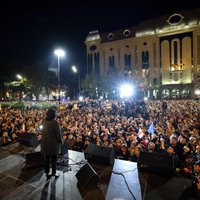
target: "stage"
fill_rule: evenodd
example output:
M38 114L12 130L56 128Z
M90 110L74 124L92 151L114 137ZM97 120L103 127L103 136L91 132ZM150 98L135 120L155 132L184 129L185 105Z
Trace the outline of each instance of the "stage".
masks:
M178 174L174 174L173 176L168 176L159 174L151 173L146 172L138 170L137 163L120 160L116 160L113 169L113 173L112 173L106 197L106 200L122 199L127 200L131 199L142 200L140 199L149 200L176 200L197 199L196 194L192 186L192 180L185 178ZM128 188L125 182L124 177L128 185ZM122 173L124 175L123 179ZM130 192L128 189L129 186Z
M27 200L31 199L35 200L42 199L53 199L80 200L84 199L93 200L112 200L116 199L125 200L134 199L129 191L124 179L120 173L123 173L131 192L137 200L144 199L151 199L155 200L162 199L168 199L172 200L181 199L195 199L194 192L191 188L191 180L182 177L177 175L172 177L168 177L160 175L153 174L138 171L136 163L119 160L115 160L114 166L108 166L97 163L90 163L92 167L100 176L100 183L98 188L91 184L86 185L81 188L76 186L78 181L76 175L83 166L87 165L85 162L84 154L82 153L69 150L67 158L69 158L69 167L58 164L58 174L61 175L57 178L52 177L50 180L47 180L42 166L33 168L27 168L25 161L25 154L30 151L30 148L19 143L15 143L4 147L0 147L0 199L3 200L18 200L23 199ZM91 183L95 183L92 174L91 176ZM116 173L112 173L113 170Z
M100 188L81 188L77 187L77 181L76 174L85 163L84 153L68 150L68 156L64 155L70 158L68 162L69 167L63 165L57 164L57 171L60 176L57 178L53 177L49 180L47 180L42 166L32 168L26 166L25 154L31 152L31 148L20 144L21 143L16 143L0 148L0 198L1 200L5 199L10 200L31 199L35 200L42 199L59 199L74 200L91 199L92 196L94 200L95 199L104 199L107 191L109 180L106 182L103 178Z

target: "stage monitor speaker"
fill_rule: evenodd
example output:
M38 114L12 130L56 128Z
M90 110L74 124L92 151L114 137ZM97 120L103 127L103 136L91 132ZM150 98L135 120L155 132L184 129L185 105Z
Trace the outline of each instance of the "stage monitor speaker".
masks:
M29 153L25 154L26 163L26 167L30 168L32 167L36 167L43 166L44 164L44 158L42 154L40 153L42 152L32 152L34 153Z
M20 133L19 135L18 133L18 136L17 140L22 144L33 147L37 147L39 145L39 141L36 134L34 133Z
M138 169L141 170L147 171L149 172L162 174L167 175L173 175L174 171L175 171L175 167L174 160L173 156L168 155L168 154L145 152L140 152L140 154L138 160Z
M87 187L89 189L94 188L98 188L99 182L99 176L91 166L88 162L87 164L86 164L78 171L76 175L78 182L78 186L82 188L80 189L85 189Z
M114 148L110 147L98 146L94 144L89 144L84 153L85 154L85 158L89 161L93 162L97 162L105 164L112 165L114 164L114 159L115 157L114 152Z

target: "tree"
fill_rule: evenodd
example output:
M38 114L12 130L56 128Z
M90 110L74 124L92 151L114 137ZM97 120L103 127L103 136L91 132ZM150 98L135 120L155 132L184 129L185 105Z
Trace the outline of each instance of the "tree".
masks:
M54 88L55 89L57 82L56 74L54 72L48 71L47 67L44 67L41 62L37 62L29 66L28 65L25 71L26 76L29 81L30 87L30 93L35 95L37 101L38 99L39 101L39 95L41 92L43 87L45 90L49 98L50 90L51 92Z
M120 82L123 82L123 76L122 78L119 74L115 73L112 73L112 74L101 76L99 80L99 94L104 97L109 98L115 98L117 97L117 93L118 89L120 86Z
M85 96L89 96L89 97L93 98L97 97L96 90L97 87L98 89L98 80L96 76L92 75L86 75L85 79L83 79L83 81L81 83L82 92Z
M8 89L6 90L11 90L13 94L19 94L17 95L18 97L20 102L21 102L23 94L22 95L23 91L25 94L27 90L27 87L28 83L26 78L22 78L19 80L12 81L6 82L5 81L4 86Z

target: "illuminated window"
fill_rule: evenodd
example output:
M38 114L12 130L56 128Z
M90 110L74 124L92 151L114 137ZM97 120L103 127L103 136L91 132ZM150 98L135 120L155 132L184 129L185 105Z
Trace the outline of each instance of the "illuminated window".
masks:
M148 51L144 52L143 50L142 55L142 69L149 69L149 52Z
M147 69L142 69L142 76L143 78L147 78L149 75L149 70Z

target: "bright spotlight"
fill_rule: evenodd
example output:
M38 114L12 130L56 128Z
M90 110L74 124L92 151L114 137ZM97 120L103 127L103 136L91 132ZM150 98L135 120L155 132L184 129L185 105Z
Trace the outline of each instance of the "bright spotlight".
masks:
M146 97L144 97L144 101L147 101L149 99Z
M77 69L75 65L72 66L72 71L75 73L77 73Z
M196 95L200 95L200 90L198 89L196 89L195 92Z
M54 51L54 55L55 53L58 57L62 57L65 56L65 52L61 49L58 49Z
M124 84L126 85L122 85L120 88L120 97L122 98L131 97L133 94L133 89L132 85L128 84Z
M39 129L42 130L43 129L43 125L39 125Z
M80 96L79 99L81 101L83 101L83 96Z

